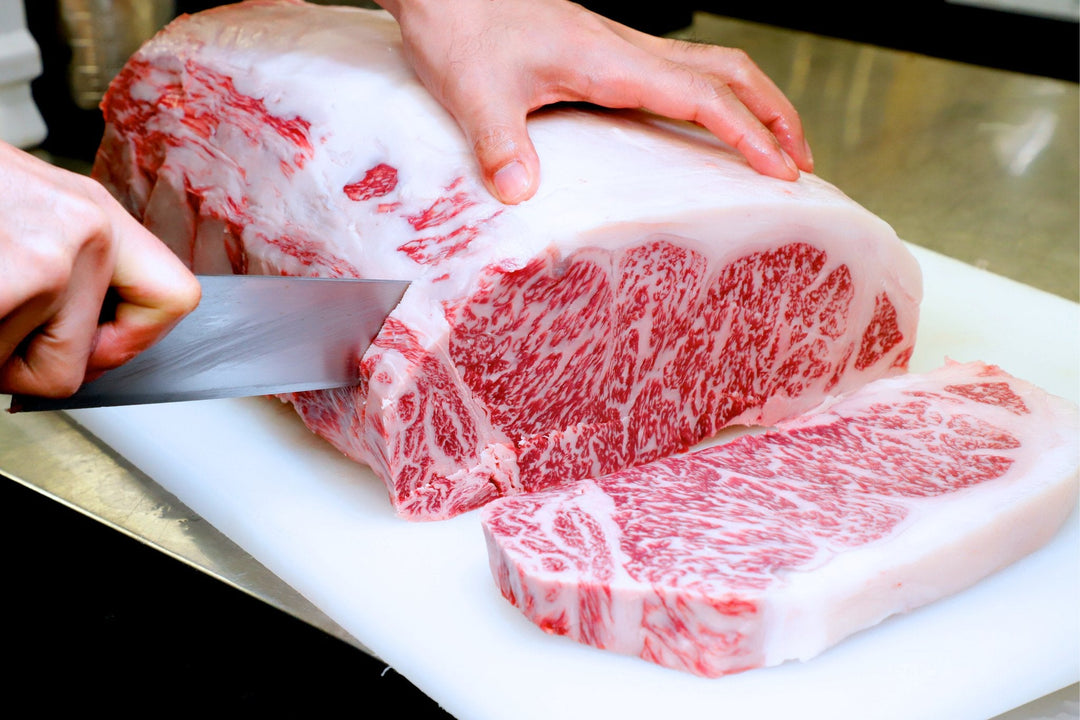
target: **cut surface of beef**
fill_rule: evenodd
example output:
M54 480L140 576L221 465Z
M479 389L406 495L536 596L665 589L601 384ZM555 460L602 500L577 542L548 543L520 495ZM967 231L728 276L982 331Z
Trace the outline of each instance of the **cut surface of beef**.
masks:
M961 590L1048 542L1077 504L1077 406L985 364L950 364L934 372L881 379L772 430L594 479L574 481L541 492L496 500L481 511L492 573L502 594L545 631L684 671L711 677L813 657L842 639L881 620Z
M411 519L443 518L560 480L600 475L683 450L732 423L774 423L876 378L905 371L915 338L922 279L915 260L888 225L816 176L788 182L757 175L737 154L697 127L644 114L562 106L533 114L529 127L544 173L538 194L519 206L502 206L486 192L457 124L421 86L403 58L397 24L384 12L269 0L219 8L177 20L135 54L112 84L103 103L107 127L93 173L142 221L198 272L276 274L404 279L412 285L360 362L364 381L356 388L288 396L307 425L351 458L370 465L386 484L397 512Z

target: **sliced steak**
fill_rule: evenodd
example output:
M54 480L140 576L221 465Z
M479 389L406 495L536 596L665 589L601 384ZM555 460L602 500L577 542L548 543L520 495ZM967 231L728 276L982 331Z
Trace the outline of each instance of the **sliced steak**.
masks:
M494 501L481 511L492 571L502 594L545 631L708 677L814 656L849 635L886 618L963 589L1046 543L1077 504L1078 431L1076 406L990 366L952 364L935 372L880 380L773 430L595 479L570 482L542 492Z

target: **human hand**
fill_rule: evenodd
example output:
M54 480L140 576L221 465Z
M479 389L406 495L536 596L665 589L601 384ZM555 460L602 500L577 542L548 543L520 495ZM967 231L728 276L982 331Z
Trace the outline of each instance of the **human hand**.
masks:
M59 397L72 394L87 379L119 365L153 344L198 304L200 294L198 282L171 251L127 213L101 185L88 178L55 167L5 143L0 143L0 392ZM116 299L115 309L101 317L107 291Z
M813 162L797 112L775 84L740 50L661 38L641 33L563 0L378 0L400 23L407 58L425 86L458 121L477 157L485 184L498 199L514 205L534 195L539 181L539 160L525 128L528 112L559 101L581 101L612 108L640 108L671 118L696 122L736 149L758 172L788 180L797 179L800 170L812 172Z

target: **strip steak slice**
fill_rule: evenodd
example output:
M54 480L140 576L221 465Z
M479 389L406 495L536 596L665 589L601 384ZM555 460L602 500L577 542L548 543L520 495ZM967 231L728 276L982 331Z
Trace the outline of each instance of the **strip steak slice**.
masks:
M986 364L951 364L932 373L879 380L775 429L595 479L572 481L542 492L494 501L481 511L492 572L503 595L545 631L677 669L712 677L814 656L848 636L886 618L957 592L1047 543L1077 504L1078 431L1076 406Z

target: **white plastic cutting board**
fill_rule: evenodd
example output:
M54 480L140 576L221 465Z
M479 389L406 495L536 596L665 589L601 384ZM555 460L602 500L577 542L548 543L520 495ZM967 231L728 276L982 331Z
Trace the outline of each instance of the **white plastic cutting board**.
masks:
M964 592L862 632L813 660L716 679L703 679L544 634L501 597L489 575L484 542L475 512L444 522L416 524L395 517L381 483L367 469L346 460L306 430L287 406L267 398L77 411L72 416L253 555L450 712L461 719L590 718L778 718L982 720L1080 680L1080 536L1076 512L1048 546ZM929 370L950 357L959 361L984 360L1076 402L1080 397L1080 306L913 246L924 270L926 294L913 370Z

